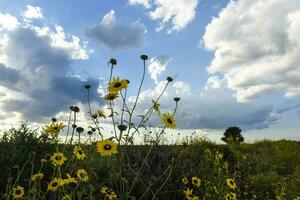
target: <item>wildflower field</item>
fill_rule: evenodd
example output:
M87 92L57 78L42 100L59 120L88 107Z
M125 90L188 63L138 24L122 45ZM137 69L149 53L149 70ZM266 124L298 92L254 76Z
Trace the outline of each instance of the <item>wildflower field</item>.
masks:
M91 85L87 84L81 87L86 90L91 126L83 127L78 126L76 118L81 109L76 106L70 106L70 116L68 122L62 122L52 117L52 122L37 130L32 128L26 123L1 133L0 144L0 199L61 199L65 200L78 199L160 199L164 200L185 199L227 200L246 199L284 199L300 200L300 142L292 141L263 141L252 144L244 143L241 137L237 140L227 134L223 140L227 144L217 144L196 136L187 138L175 144L165 145L160 144L166 129L176 129L176 111L181 102L179 97L172 97L170 101L174 103L174 109L167 112L162 112L158 101L174 78L166 77L166 84L158 98L152 100L152 106L143 114L135 113L139 97L145 76L145 64L148 58L145 54L141 58L144 69L138 89L135 101L129 105L126 98L127 90L131 84L129 80L113 76L117 60L111 58L109 62L111 71L107 85L107 93L103 96L108 107L109 115L99 108L94 111L89 102ZM157 115L161 120L162 127L151 141L144 141L144 145L136 145L134 141L136 134L150 134L147 124L152 115ZM101 118L110 118L113 126L112 136L106 139L101 122ZM121 101L121 108L115 105L117 100ZM59 137L62 133L66 134L64 141Z

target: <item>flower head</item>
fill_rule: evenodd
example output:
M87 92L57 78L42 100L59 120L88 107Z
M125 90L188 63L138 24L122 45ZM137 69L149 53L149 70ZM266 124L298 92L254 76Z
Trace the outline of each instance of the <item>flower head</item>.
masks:
M225 200L236 200L236 193L230 192L231 193L227 193L225 196Z
M73 177L71 177L71 175L67 173L67 178L66 179L62 179L61 182L62 185L76 184L77 182L75 178Z
M32 174L31 181L33 181L33 182L42 180L44 176L44 174L40 172L37 173L33 175Z
M128 82L126 80L122 79L121 80L118 76L117 78L114 77L112 81L108 84L108 88L110 92L117 92L117 93L123 89L128 87Z
M47 125L43 127L43 131L47 134L51 134L53 137L57 137L60 131L62 131L66 126L62 123L54 122L49 125Z
M81 147L77 146L75 146L73 152L75 156L78 160L84 160L86 158L86 154L84 152Z
M229 188L230 187L232 189L236 189L236 187L237 187L235 182L232 178L228 178L227 177L226 182Z
M104 97L104 98L106 101L110 101L111 99L111 101L117 98L118 97L118 93L117 92L113 92L111 91L107 93Z
M25 188L21 186L17 186L13 188L13 193L12 194L14 199L19 199L23 197L25 193L24 189Z
M100 118L106 118L106 116L103 110L98 110L97 113Z
M188 188L182 192L186 195L185 196L187 199L192 198L193 194L192 196L193 189Z
M114 154L118 153L117 148L117 144L110 140L102 140L97 143L97 151L103 156L110 156Z
M189 183L187 182L189 182L187 177L183 177L182 179L182 183L185 185Z
M113 58L111 58L109 62L110 64L115 65L117 64L117 60Z
M217 151L215 156L216 160L221 160L223 158L223 154L218 151Z
M60 166L64 164L64 163L67 159L63 153L57 152L53 154L50 159L51 160L53 165L58 166Z
M158 116L162 115L161 114L160 107L160 105L157 101L153 100L152 101L152 105L154 110L157 112Z
M89 179L88 173L83 169L79 169L77 172L77 176L80 181L87 182Z
M162 120L163 122L167 128L175 129L176 127L175 119L172 114L168 113L164 114L163 113Z
M100 190L101 193L105 194L109 192L109 188L106 186L102 186Z
M148 56L146 55L142 55L140 56L142 60L147 60L148 58Z
M201 179L195 176L193 177L192 178L192 184L196 186L196 187L200 187L201 183Z
M55 179L52 179L50 183L48 185L47 190L50 191L55 191L57 190L59 186L63 185L63 183L62 179L57 178L53 178Z

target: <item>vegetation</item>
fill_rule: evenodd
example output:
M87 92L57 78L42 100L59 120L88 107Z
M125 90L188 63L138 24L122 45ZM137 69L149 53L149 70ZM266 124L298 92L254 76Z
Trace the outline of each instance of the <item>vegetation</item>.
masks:
M57 199L61 200L80 199L127 199L162 199L166 200L183 199L229 200L242 199L300 199L300 142L290 141L264 141L253 144L243 143L240 129L236 127L227 129L224 133L226 145L219 145L197 136L184 139L181 144L165 145L160 145L163 140L166 128L176 129L176 121L175 116L180 98L173 97L174 110L161 113L159 101L169 84L173 81L172 77L167 77L166 84L158 98L152 100L152 106L144 113L136 113L137 104L145 76L145 63L148 57L142 54L143 72L135 101L130 104L126 97L130 81L112 76L117 60L110 58L111 70L107 87L109 91L102 97L106 100L109 112L108 117L102 109L93 112L89 100L91 85L84 86L87 92L88 105L90 118L93 124L86 129L77 125L77 116L80 111L78 106L70 106L69 123L65 124L53 118L51 123L43 127L40 131L32 129L25 123L2 133L0 140L0 198L5 200L12 199L28 199L32 200ZM101 119L107 117L111 118L113 129L113 136L109 138L104 137ZM162 127L157 129L153 135L147 124L153 113L158 115L161 119ZM143 134L145 139L145 145L134 145L135 134ZM64 129L66 134L65 140L61 140L59 136ZM121 104L121 110L116 107L118 99ZM139 120L134 119L137 115Z

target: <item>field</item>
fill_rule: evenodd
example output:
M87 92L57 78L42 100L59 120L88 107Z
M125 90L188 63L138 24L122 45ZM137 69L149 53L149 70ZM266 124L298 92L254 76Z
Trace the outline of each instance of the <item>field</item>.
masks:
M267 199L300 199L300 142L283 140L279 141L262 141L251 144L246 143L219 145L198 137L188 139L177 145L163 145L151 144L139 146L135 145L121 145L116 148L118 152L109 156L104 156L98 151L96 142L79 146L85 155L84 159L78 159L77 154L73 152L75 146L79 145L60 144L54 139L29 128L25 123L21 126L2 133L0 144L0 189L1 199L9 199L13 198L21 199ZM62 164L55 164L51 156L56 152L62 152L67 159ZM56 176L59 185L49 186ZM80 169L87 173L83 177L77 173ZM41 172L40 177L36 175L34 180L33 175ZM18 198L18 187L22 195Z

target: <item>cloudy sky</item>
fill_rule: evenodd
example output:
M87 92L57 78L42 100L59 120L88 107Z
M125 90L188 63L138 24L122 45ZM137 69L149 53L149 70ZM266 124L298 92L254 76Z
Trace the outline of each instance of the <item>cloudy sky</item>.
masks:
M300 0L175 0L148 0L92 0L88 1L78 0L51 1L15 0L0 0L0 121L1 129L15 125L23 119L36 124L45 123L53 116L63 120L67 119L69 105L79 105L82 109L81 123L85 123L86 113L86 92L82 86L87 83L92 84L91 97L93 109L106 106L101 96L105 90L109 72L107 62L112 56L119 61L114 75L131 80L128 99L133 102L142 72L142 65L139 55L146 54L150 57L147 63L147 75L139 103L139 112L143 112L162 89L167 76L173 76L174 80L160 102L163 112L173 110L174 104L172 100L174 96L181 96L177 117L178 132L190 133L197 130L214 139L219 138L224 129L230 126L240 126L245 132L246 139L250 141L263 138L274 139L300 139L300 7ZM149 124L153 126L161 126L160 120L154 118Z

